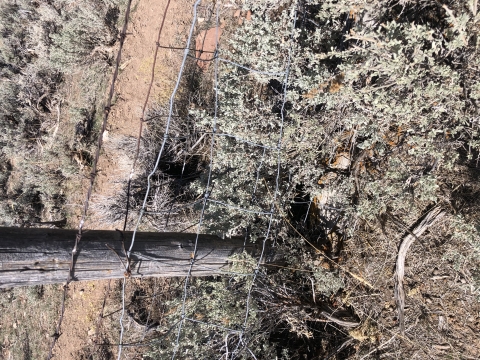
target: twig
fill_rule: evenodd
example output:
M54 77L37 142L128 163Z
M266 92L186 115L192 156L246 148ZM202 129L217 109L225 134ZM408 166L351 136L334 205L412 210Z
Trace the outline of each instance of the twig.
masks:
M345 341L339 346L330 354L325 358L325 360L329 360L330 359L339 353L345 348L351 344L356 340L352 338L350 338Z
M191 151L196 148L203 139L205 137L206 133L204 133L191 148L190 151Z
M472 0L471 3L471 7L470 11L471 10L474 17L476 17L477 13L477 0Z
M360 322L342 320L335 317L329 314L325 311L321 311L320 314L330 321L335 323L344 327L356 327L360 325Z
M108 247L112 252L114 252L116 256L117 256L125 270L127 270L127 266L125 265L123 261L117 253L109 244L105 244L107 248Z
M414 240L420 236L432 225L446 214L440 207L435 207L427 214L418 226L414 228L412 232L407 235L403 240L399 248L396 264L395 289L395 296L398 308L400 332L403 337L405 334L405 323L404 318L405 294L403 286L403 282L405 270L405 260L407 252Z
M57 121L51 138L48 147L49 150L53 145L54 141L59 128L60 120L60 108L61 102L60 100L56 107L57 113Z
M371 351L360 359L361 360L363 360L367 358L368 356L384 347L388 344L397 337L396 336L395 333L389 340L383 343L376 347Z
M326 258L329 262L338 267L354 278L358 281L367 286L371 289L375 289L373 285L365 279L358 275L350 271L343 266L339 264L329 257L327 254L316 247L303 236L288 220L285 216L281 215L280 210L278 204L274 203L278 211L283 219L300 237L314 249L316 253L321 255ZM271 194L266 181L264 177L265 186L270 196Z
M316 297L314 284L314 280L310 277L308 278L310 279L312 286L312 291L313 301L316 305Z

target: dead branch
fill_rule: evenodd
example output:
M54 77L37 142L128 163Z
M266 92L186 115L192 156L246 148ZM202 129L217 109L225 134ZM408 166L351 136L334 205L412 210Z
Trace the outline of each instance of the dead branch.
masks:
M412 243L428 229L432 225L446 214L440 207L435 207L427 214L418 226L414 228L412 232L409 232L407 236L403 240L399 248L396 264L395 291L395 297L398 308L400 331L403 337L405 330L404 318L405 294L403 286L403 282L405 270L405 260L407 252Z
M360 323L355 321L348 321L337 318L329 314L325 311L321 311L320 314L328 320L344 327L356 327L360 325Z

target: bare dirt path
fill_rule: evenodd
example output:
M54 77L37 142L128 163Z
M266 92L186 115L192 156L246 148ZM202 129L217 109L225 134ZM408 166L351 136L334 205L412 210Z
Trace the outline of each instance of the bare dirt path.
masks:
M96 180L94 201L98 202L115 195L125 184L128 179L133 160L132 148L126 149L124 145L124 140L129 138L128 143L133 144L138 135L143 106L150 82L154 55L158 33L167 2L166 0L135 0L132 5L132 12L121 62L119 78L115 87L114 104L108 122L107 131L104 135L104 150L99 162L99 175ZM182 51L160 48L158 53L152 90L150 94L148 105L159 102L164 104L168 99L174 86L180 63ZM184 40L192 19L192 6L191 1L183 0L174 0L170 2L162 33L160 43L165 46L176 46ZM94 208L88 217L87 227L91 228L114 229L115 226L102 220L100 216L96 216Z
M99 164L99 175L96 180L94 195L98 201L112 197L127 182L134 155L119 145L124 137L137 137L143 105L149 85L157 37L167 0L134 0L126 39L123 51L119 77L115 89L114 103L108 122L107 131L104 135L104 149L101 154ZM107 292L108 281L96 281L71 284L62 327L62 335L59 339L54 350L54 359L85 359L91 351L96 334L96 322L101 309L104 297ZM177 75L182 53L176 50L160 49L155 70L155 76L149 104L156 102L165 102L169 97ZM184 40L192 19L192 2L185 0L171 0L162 33L161 45L172 45ZM92 210L88 216L85 228L104 229L114 229L115 225L103 222ZM116 347L103 353L106 359L116 353ZM120 302L115 299L110 299L118 306ZM112 281L111 286L113 290L117 284Z

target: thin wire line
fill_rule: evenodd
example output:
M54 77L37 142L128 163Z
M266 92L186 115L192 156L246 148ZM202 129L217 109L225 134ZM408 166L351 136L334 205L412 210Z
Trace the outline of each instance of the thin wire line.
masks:
M208 270L212 273L213 272L220 274L240 276L248 277L249 276L253 276L253 273L240 273L232 271L223 270L200 264L198 264L202 259L196 261L195 267L204 270ZM142 259L154 262L161 262L165 269L169 267L174 268L179 268L179 262L180 261L176 260L172 262L162 259L156 259L152 257L141 254L136 253L135 257ZM186 265L188 265L187 260L189 259L185 259ZM268 265L267 263L262 265Z
M187 289L192 270L196 259L199 235L200 233L209 194L209 190L211 181L213 165L213 158L215 138L218 109L218 67L219 59L216 57L214 64L214 78L215 98L214 117L212 127L212 136L210 150L210 161L207 184L206 183L204 199L197 230L194 249L186 279L185 278L184 290L181 313L181 320L178 326L178 330L174 349L171 360L174 360L178 351L180 338L185 318L185 311L187 295ZM215 46L216 51L218 51L218 38L219 10L220 6L217 4L216 15L216 23ZM196 4L200 1L198 0Z
M160 45L157 42L157 46L160 48L175 50L183 50L198 51L194 48L192 48L178 47L168 46ZM200 50L201 53L211 53L215 54L215 51L212 51Z
M308 207L306 213L303 223L306 224L306 222L308 219L308 217L309 215L312 202L313 201L308 201L310 202L306 202L308 203Z
M148 215L152 215L168 213L174 212L192 207L201 202L201 200L199 200L192 203L187 204L170 209L172 210L156 211L144 211L144 214Z
M63 288L63 293L62 297L60 315L55 330L47 358L49 360L53 357L53 350L57 341L60 336L60 331L65 311L65 304L67 296L68 286L74 276L74 265L77 254L77 250L78 245L81 240L83 227L85 222L89 206L89 203L97 173L97 168L104 136L101 135L105 132L108 118L111 109L111 105L115 87L115 83L118 75L121 59L121 54L123 49L123 45L126 37L127 27L130 13L130 9L132 0L128 0L125 14L123 27L120 36L120 41L119 48L116 59L114 72L112 78L109 94L104 110L104 114L101 132L98 138L96 151L91 173L90 174L90 182L86 196L82 216L78 228L78 233L75 239L74 246L71 253L71 258L69 266L69 270L65 284Z
M128 220L129 202L131 186L132 181L139 155L141 138L143 130L143 124L146 110L147 106L154 80L155 76L155 72L156 64L158 56L158 47L156 47L154 52L151 73L150 81L147 92L142 109L142 114L140 120L140 122L136 144L136 149L134 158L132 166L129 177L127 188L127 198L126 213L124 222L123 231L126 231L127 221ZM167 12L170 4L170 0L168 0L165 8L161 24L158 32L157 39L157 43L159 43L163 29L166 17Z
M120 322L121 330L119 339L118 354L117 359L120 360L121 358L123 347L122 343L123 339L124 326L123 325L123 319L125 311L125 294L126 278L124 275L122 282L122 309L121 313Z
M265 149L273 150L277 150L277 148L271 146L259 144L242 138L231 134L225 133L221 133L223 134L216 134L216 136L224 137L228 137L233 138L241 142L245 143L258 147Z
M241 333L241 330L236 330L229 328L216 324L206 322L186 317L185 320L188 321L201 324L204 325L216 327L226 331L237 333Z
M284 76L285 74L286 73L281 73L267 72L254 69L240 64L229 60L224 58L219 57L218 60L235 66L249 71L252 72L264 75L273 76Z
M215 136L222 137L228 137L233 138L242 143L246 143L253 146L265 149L272 150L278 150L277 147L265 145L253 142L254 141L247 140L238 136L227 133L215 133ZM197 131L190 135L176 135L160 134L164 138L172 140L185 140L196 136L200 134L205 135L212 135L212 132L208 131ZM144 123L160 117L168 117L168 115L156 115L151 118L144 120Z
M280 132L278 140L277 170L276 181L276 185L271 206L271 213L268 226L262 245L262 249L260 255L249 290L247 294L245 319L243 326L243 331L239 338L239 342L244 342L243 336L246 328L250 311L250 306L252 290L262 262L265 251L266 242L270 234L273 221L273 217L275 209L275 205L278 193L281 165L281 144L283 136L283 127L285 119L285 107L287 100L288 79L289 77L291 63L293 48L293 41L297 15L297 4L295 4L294 17L292 24L292 31L290 37L290 45L284 81L283 82L283 98L281 112Z
M208 202L216 203L223 206L237 210L248 213L256 214L261 215L271 215L271 212L263 211L258 211L246 209L220 201L212 199L207 199Z

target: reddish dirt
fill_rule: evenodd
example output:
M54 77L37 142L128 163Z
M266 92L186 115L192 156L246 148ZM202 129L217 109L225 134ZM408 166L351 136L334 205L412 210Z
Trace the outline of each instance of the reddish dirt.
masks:
M99 163L99 175L96 180L94 194L106 197L112 196L127 181L133 161L133 155L115 145L120 137L137 137L139 131L140 119L150 80L156 41L167 0L134 0L121 62L120 72L115 88L114 104L108 121L107 132L102 136L105 140ZM60 337L54 349L54 359L84 359L86 348L91 348L95 337L96 324L106 292L108 281L73 283L70 288ZM153 86L149 102L165 102L169 97L173 88L183 52L177 50L159 49ZM171 0L161 38L161 45L177 45L185 40L192 16L192 1L180 0ZM94 213L90 212L84 228L105 229L113 230L113 226L102 223ZM112 281L112 289L119 285ZM116 354L116 348L111 350L112 354ZM118 307L120 302L116 301Z
M116 83L112 109L108 121L107 130L103 135L104 143L99 162L99 170L93 193L92 203L114 196L127 182L133 161L131 150L118 146L125 137L136 138L138 135L143 106L150 82L157 37L167 0L133 0L132 9L122 56L119 76ZM121 302L118 296L121 280L110 282L110 292L107 281L73 283L70 287L61 333L54 351L54 359L78 360L91 358L92 352L104 359L116 358L117 348L113 346L104 351L94 346L95 340L102 341L118 342L118 319ZM175 84L183 54L182 50L159 48L153 85L148 104L159 103L167 103ZM192 21L192 0L171 0L161 37L160 45L183 47ZM117 224L106 224L96 212L95 207L91 207L84 228L114 230ZM193 39L191 47L195 46L197 50L214 51L216 28L211 28L200 32L205 37L201 44ZM227 15L232 23L250 19L251 12L238 12L234 5L228 5L222 15ZM105 313L113 313L105 320L97 335L97 322L106 293L108 295ZM122 357L126 359L142 358L141 354L136 354L134 350L125 351ZM88 181L87 176L82 184L84 189L82 196L75 198L74 203L82 204ZM141 278L126 283L127 287L138 286L143 287ZM220 36L225 25L225 21L223 17L218 32ZM213 54L203 52L201 56L208 60L212 58ZM198 22L203 22L205 18L200 8ZM204 0L204 8L206 10L208 1ZM148 124L144 123L144 129Z
M103 136L104 140L104 149L99 162L99 175L96 180L94 193L98 196L108 197L114 195L127 181L133 161L133 155L118 145L123 137L138 137L142 109L150 83L153 60L158 32L166 6L167 0L135 0L132 5L131 20L128 27L127 36L122 54L122 58L119 77L115 86L114 104L108 122L107 130ZM149 99L149 105L155 102L166 103L169 98L174 87L183 51L160 48L158 54L155 69L155 75ZM192 13L191 1L175 0L170 3L161 37L160 44L164 46L177 46L182 45L191 23ZM101 228L114 229L99 220L94 213L87 220L87 228Z
M197 65L203 70L207 70L214 56L214 53L216 48L217 40L219 41L223 30L223 26L219 27L216 27L201 31L197 36L196 41L196 57L200 60L197 60Z

